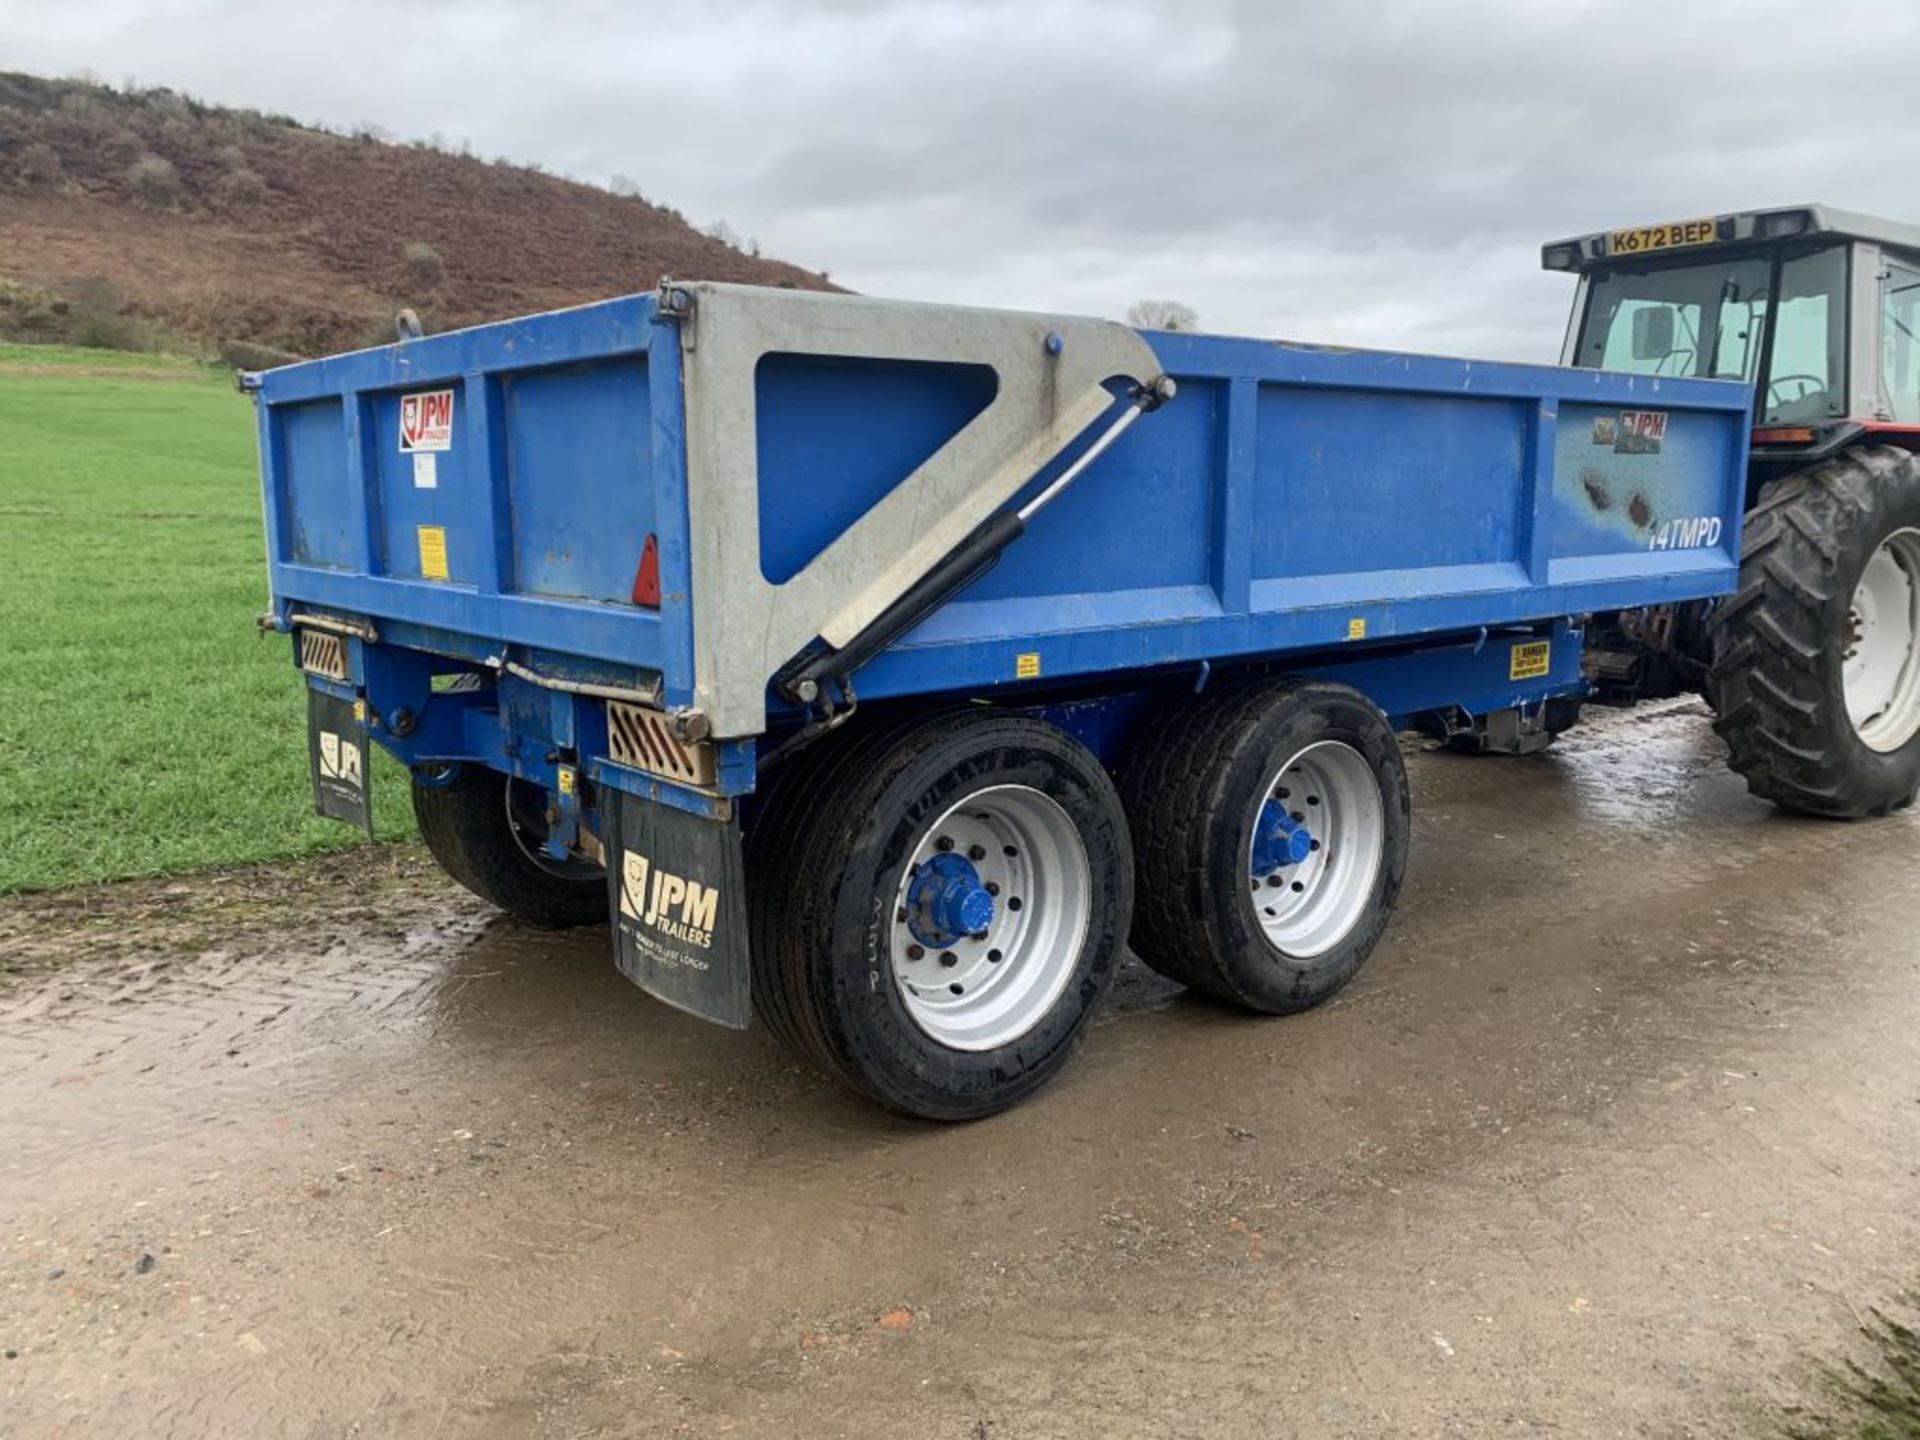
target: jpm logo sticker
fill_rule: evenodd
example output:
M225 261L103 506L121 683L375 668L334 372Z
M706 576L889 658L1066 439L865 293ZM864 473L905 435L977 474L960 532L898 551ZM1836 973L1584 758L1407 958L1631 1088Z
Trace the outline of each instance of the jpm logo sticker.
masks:
M652 928L674 941L706 950L711 946L719 908L720 890L652 865L648 858L630 851L622 856L621 916Z
M400 400L399 417L399 448L402 453L447 451L451 448L455 392L449 388L403 395Z
M1668 424L1668 412L1655 410L1623 410L1618 417L1602 416L1595 419L1593 427L1593 442L1597 445L1610 446L1617 454L1657 454L1662 451Z

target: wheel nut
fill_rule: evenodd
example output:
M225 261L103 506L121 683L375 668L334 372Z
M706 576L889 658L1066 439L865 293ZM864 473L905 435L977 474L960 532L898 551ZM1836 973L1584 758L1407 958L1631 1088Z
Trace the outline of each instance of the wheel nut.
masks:
M969 859L976 862L984 859L987 853L985 847L976 844L969 847L968 854Z
M943 951L939 958L940 964L944 967L952 967L957 964L958 958L954 951Z
M999 887L996 882L988 881L983 887L990 896L997 896L999 893Z
M936 838L935 845L936 849L942 852L950 852L954 847L954 842L950 837L942 835Z
M909 960L918 960L924 957L925 951L919 944L910 944L906 949L906 953Z

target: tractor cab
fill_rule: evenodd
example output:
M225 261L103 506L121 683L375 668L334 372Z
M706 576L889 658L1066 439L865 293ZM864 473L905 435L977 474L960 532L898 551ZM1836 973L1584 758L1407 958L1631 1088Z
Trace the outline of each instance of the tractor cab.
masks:
M1740 587L1730 599L1595 614L1588 625L1584 662L1594 699L1622 703L1695 689L1710 698L1734 765L1755 792L1805 813L1858 817L1913 805L1920 794L1920 228L1814 205L1716 215L1576 237L1543 246L1543 267L1579 276L1562 363L1641 375L1724 379L1752 386L1753 404Z
M1565 365L1649 375L1733 379L1755 387L1750 504L1761 485L1861 442L1920 449L1920 228L1816 205L1728 214L1610 231L1549 243L1541 251L1545 269L1577 273L1579 283L1562 356Z

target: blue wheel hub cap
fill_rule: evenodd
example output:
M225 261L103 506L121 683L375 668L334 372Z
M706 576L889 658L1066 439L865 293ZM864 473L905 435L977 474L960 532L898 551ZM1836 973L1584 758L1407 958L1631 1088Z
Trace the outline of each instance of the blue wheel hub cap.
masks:
M930 947L944 947L965 936L981 934L989 928L997 911L994 897L985 889L973 864L964 856L949 852L935 856L919 867L908 890L908 927L917 942Z
M1256 823L1251 862L1253 875L1261 877L1283 867L1302 863L1313 849L1313 837L1305 825L1295 820L1286 807L1278 801L1269 800L1264 803Z

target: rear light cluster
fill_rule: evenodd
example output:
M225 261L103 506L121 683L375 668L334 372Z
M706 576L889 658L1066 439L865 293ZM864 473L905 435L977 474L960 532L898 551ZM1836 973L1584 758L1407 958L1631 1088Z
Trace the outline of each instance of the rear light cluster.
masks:
M1754 445L1799 445L1810 444L1814 441L1815 433L1811 427L1762 427L1753 430L1751 440Z
M661 603L657 538L650 532L645 538L641 556L633 584L631 595L633 605L658 609Z

